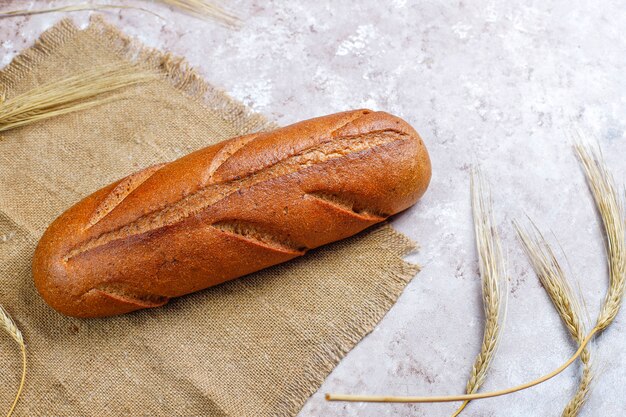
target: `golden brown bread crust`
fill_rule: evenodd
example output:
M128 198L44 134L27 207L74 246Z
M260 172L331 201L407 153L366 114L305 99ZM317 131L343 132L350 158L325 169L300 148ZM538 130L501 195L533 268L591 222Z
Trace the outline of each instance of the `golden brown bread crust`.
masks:
M195 152L175 161L148 168L101 189L73 206L52 223L39 242L33 261L33 273L36 287L46 302L61 313L79 317L109 316L165 304L169 299L203 289L300 256L309 249L350 236L414 204L427 188L431 174L429 156L417 132L403 120L383 112L356 110L313 119L269 132L234 138Z

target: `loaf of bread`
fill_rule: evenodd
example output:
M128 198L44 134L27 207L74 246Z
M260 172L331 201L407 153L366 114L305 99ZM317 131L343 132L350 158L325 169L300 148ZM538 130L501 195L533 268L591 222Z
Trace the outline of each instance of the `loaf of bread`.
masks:
M50 225L37 246L33 261L33 276L38 291L48 304L63 314L79 317L109 316L164 305L168 300L222 283L305 254L307 250L353 235L413 205L426 190L431 174L429 156L417 132L403 120L387 113L358 110L308 120L269 132L237 137L197 151L175 161L149 167L120 180L90 195L66 211Z

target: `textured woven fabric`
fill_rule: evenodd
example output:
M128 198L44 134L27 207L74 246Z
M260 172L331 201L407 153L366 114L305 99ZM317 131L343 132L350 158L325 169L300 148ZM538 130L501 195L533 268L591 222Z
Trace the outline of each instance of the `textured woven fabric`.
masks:
M171 302L164 307L111 318L85 320L63 317L45 304L34 288L29 264L37 241L49 223L72 204L108 183L148 165L177 158L199 148L233 136L269 128L271 124L202 81L183 61L141 47L96 17L88 28L81 31L65 20L42 35L39 41L0 72L0 87L8 98L44 83L103 64L132 60L162 71L165 79L127 88L121 99L100 106L0 133L0 303L10 311L25 335L29 364L25 390L15 413L26 416L275 416L294 416L345 353L376 325L418 270L401 259L414 245L387 226L376 227L347 240L316 250L299 259ZM10 406L19 378L19 352L10 337L0 337L0 407Z

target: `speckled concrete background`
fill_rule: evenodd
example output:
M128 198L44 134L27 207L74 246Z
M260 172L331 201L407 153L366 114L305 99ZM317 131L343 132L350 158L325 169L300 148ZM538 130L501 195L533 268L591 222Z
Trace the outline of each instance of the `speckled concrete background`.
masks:
M553 308L524 257L512 229L511 220L529 213L543 229L551 229L567 254L569 274L580 282L590 315L595 318L606 288L607 278L600 225L571 148L571 128L577 126L602 144L608 164L621 184L626 183L626 3L622 1L496 1L452 2L394 0L381 7L380 2L292 1L237 1L231 3L246 22L237 32L148 4L168 21L136 11L104 13L108 20L145 43L186 57L210 81L281 124L360 106L389 111L407 119L423 136L431 152L434 174L430 190L421 202L392 221L395 227L421 243L422 251L411 258L425 267L375 331L350 352L299 414L303 417L337 415L366 417L450 415L454 405L389 405L326 403L324 392L419 394L460 393L480 343L483 320L469 203L468 168L478 162L492 182L497 220L504 241L511 275L510 303L504 339L484 389L502 388L529 380L560 365L574 350ZM626 311L622 311L613 326L602 336L596 348L600 373L583 416L618 416L626 411ZM516 395L472 403L465 416L557 416L575 388L577 371L569 370L549 383ZM62 16L58 14L0 20L0 65L4 65ZM76 13L73 18L84 26L88 13ZM13 1L12 6L33 5L33 1Z

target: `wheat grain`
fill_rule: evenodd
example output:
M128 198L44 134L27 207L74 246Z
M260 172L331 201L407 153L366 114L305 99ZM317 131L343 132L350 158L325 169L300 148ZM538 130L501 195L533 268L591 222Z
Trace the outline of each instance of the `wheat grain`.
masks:
M105 93L117 93L120 89L158 78L158 74L141 69L134 65L125 64L115 66L109 65L95 68L82 73L45 84L9 99L0 96L0 132L29 124L52 117L89 108L119 99L119 94L105 95Z
M21 332L14 321L5 309L0 304L0 324L9 335L16 341L20 348L22 356L22 374L18 390L10 409L7 414L7 417L11 416L18 402L23 389L26 375L26 351L23 336Z
M490 365L495 355L502 331L508 293L508 285L501 247L500 239L494 224L491 195L485 186L483 176L477 171L472 171L470 185L471 199L476 245L479 261L479 269L482 282L482 295L485 320L483 338L480 351L476 358L466 386L466 394L474 394L483 384ZM457 417L470 401L466 401L454 412L453 417Z

